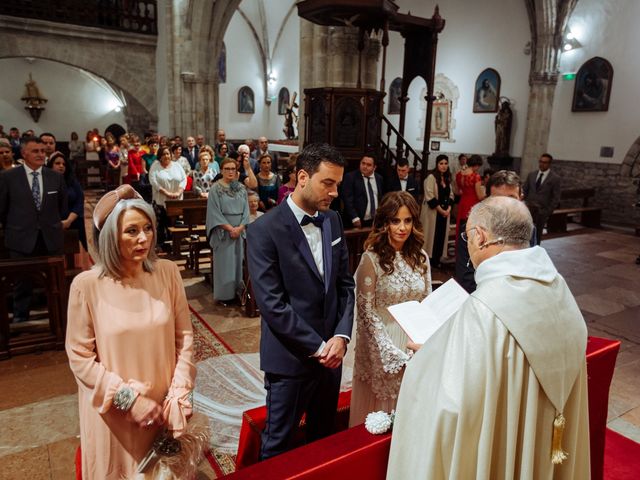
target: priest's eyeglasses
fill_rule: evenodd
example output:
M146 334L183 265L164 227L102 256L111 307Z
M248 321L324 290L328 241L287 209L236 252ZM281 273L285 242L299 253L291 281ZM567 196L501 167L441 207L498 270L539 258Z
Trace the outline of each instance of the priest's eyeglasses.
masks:
M460 235L462 239L465 243L468 243L469 239L469 236L467 232L463 231ZM477 229L479 227L473 227L468 230L470 232L473 230Z

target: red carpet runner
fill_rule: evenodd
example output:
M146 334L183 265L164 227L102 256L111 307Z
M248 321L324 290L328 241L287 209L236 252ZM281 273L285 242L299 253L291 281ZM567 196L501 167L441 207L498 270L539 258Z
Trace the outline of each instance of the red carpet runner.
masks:
M640 444L629 439L612 430L607 429L606 433L605 448L604 473L604 480L636 480L640 478Z

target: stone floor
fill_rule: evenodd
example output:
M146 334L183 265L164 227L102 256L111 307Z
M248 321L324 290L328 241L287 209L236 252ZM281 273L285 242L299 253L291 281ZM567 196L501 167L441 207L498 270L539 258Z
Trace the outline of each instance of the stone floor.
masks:
M545 240L543 244L566 279L586 319L590 334L622 340L622 347L618 359L611 389L608 421L609 427L640 443L640 267L633 262L640 251L640 241L637 237L614 231L581 231L572 235ZM74 478L74 453L79 443L77 413L76 385L67 365L65 353L60 350L12 357L0 364L0 479L54 480ZM257 352L259 341L259 319L246 318L238 308L230 307L224 308L213 304L209 284L187 271L183 271L185 286L190 303L237 353ZM213 471L204 464L199 478L214 478ZM446 280L446 273L434 272L434 278Z

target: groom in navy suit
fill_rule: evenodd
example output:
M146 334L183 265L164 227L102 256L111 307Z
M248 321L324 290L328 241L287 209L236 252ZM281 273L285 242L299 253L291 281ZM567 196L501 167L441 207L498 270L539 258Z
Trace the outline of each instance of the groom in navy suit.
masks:
M341 366L352 331L354 300L354 280L349 270L348 253L340 217L328 207L337 196L337 189L344 173L344 159L335 148L327 144L310 144L302 151L297 160L297 183L295 191L285 201L251 224L247 233L248 266L257 303L261 313L261 335L260 354L261 368L265 373L267 413L265 429L262 435L261 459L269 458L293 448L293 435L302 416L306 412L307 441L313 441L333 433L341 376Z

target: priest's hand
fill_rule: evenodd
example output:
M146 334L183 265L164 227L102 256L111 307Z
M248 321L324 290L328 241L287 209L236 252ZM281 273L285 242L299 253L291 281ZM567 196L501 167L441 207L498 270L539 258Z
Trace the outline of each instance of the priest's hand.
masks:
M419 344L411 341L408 341L407 346L407 348L415 352L416 352L421 348L423 344Z
M341 364L347 349L347 343L345 337L335 336L327 341L324 349L319 358L319 363L327 368L337 368Z

